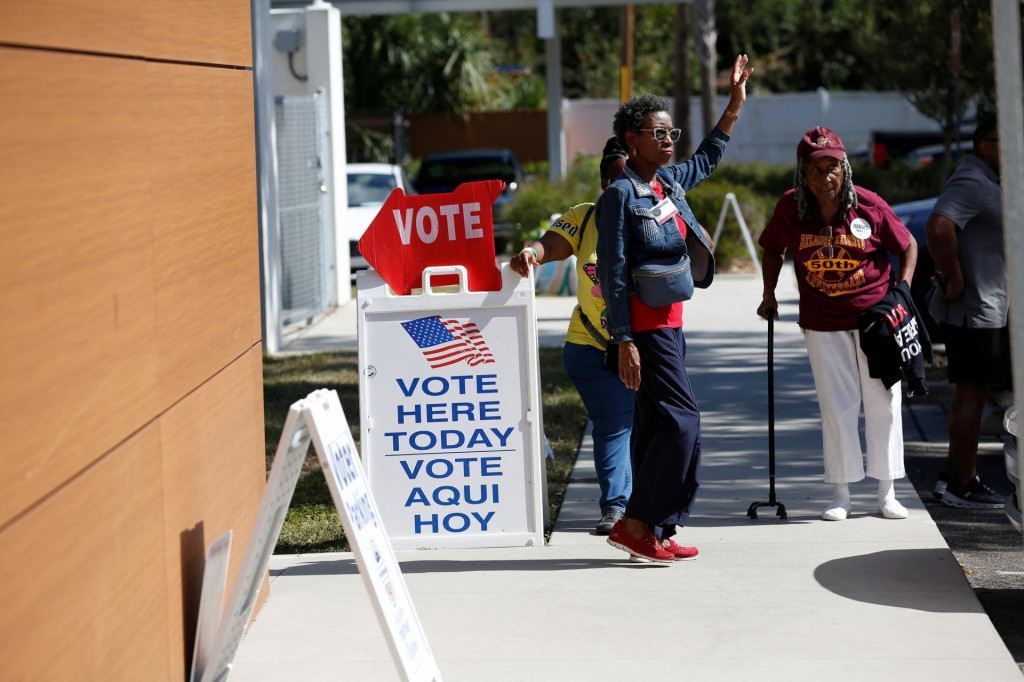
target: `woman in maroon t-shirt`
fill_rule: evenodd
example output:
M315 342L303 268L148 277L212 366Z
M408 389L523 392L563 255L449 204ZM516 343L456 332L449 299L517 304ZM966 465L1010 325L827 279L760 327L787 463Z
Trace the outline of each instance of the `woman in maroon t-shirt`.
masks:
M798 163L793 188L783 195L759 240L763 250L764 295L757 314L767 319L769 312L778 320L778 305L774 293L787 249L792 253L799 289L799 324L804 332L821 411L825 481L834 485L833 500L821 515L824 520L845 520L851 507L848 484L865 478L865 467L858 429L861 405L865 413L866 475L878 479L878 512L886 518L905 519L908 511L895 499L893 480L904 477L900 384L887 390L880 379L870 377L866 359L859 346L858 325L861 314L883 298L893 283L889 253L900 256L899 280L910 282L916 264L917 244L900 220L877 194L853 185L851 169L840 138L828 128L817 127L805 133L797 148Z

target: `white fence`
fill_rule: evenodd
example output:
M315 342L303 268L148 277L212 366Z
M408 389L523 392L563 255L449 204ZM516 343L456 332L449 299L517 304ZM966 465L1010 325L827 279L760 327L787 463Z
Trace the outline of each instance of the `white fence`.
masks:
M901 92L831 92L820 89L815 92L749 96L743 108L724 161L755 160L782 164L794 162L797 143L804 132L813 127L823 125L837 131L849 152L865 149L869 143L871 130L925 130L938 129L937 123L919 113ZM607 138L612 135L612 120L620 103L611 99L566 100L563 104L563 126L566 137L567 159L571 162L578 154L599 155ZM693 145L698 144L706 133L701 117L699 96L691 99L690 111ZM718 116L729 100L721 96L715 111Z

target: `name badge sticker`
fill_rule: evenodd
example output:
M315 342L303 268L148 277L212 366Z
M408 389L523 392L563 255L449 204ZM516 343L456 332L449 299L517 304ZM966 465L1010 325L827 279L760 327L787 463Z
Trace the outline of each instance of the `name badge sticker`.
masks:
M652 214L659 225L662 224L677 214L678 214L678 208L673 204L669 198L665 198L656 204L652 209Z
M852 221L850 228L852 234L856 237L863 240L869 238L872 232L869 223L862 218L857 218Z

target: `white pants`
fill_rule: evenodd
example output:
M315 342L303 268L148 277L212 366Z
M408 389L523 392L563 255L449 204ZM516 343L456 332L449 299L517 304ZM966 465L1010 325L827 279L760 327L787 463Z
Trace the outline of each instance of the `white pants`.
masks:
M867 470L867 476L878 479L897 479L905 476L903 449L901 409L901 387L899 383L887 390L880 379L870 377L867 358L860 348L857 331L824 332L805 330L805 338L821 412L825 477L826 483L846 483L858 481L865 477L865 468L858 428L862 403L864 409Z

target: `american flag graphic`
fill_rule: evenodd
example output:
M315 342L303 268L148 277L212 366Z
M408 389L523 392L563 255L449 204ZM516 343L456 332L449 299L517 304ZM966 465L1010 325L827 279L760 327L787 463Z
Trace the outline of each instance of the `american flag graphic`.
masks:
M453 319L443 320L438 314L401 323L407 332L421 350L431 368L443 367L462 362L472 366L491 363L495 361L476 324L471 322L462 323Z

